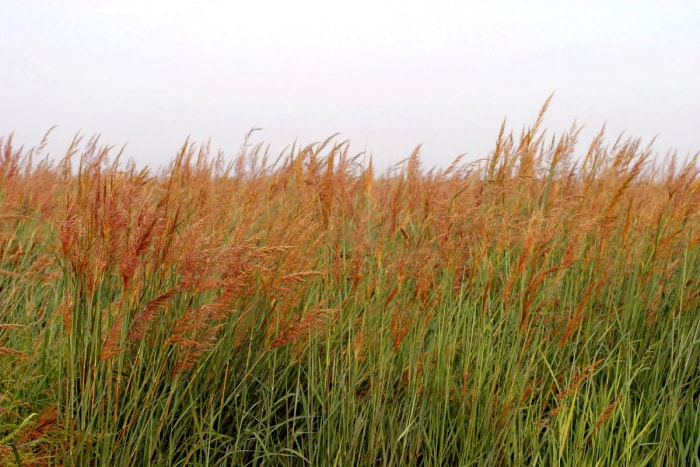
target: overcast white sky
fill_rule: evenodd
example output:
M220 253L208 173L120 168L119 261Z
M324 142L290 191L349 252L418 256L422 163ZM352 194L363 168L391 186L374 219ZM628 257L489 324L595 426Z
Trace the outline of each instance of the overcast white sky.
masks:
M408 156L417 143L423 143L422 157L427 166L446 165L462 152L474 160L488 155L504 117L516 132L532 121L546 98L555 93L545 126L559 134L575 120L585 125L580 151L606 121L610 142L622 131L647 141L658 134L655 148L661 153L676 148L681 156L700 151L700 1L629 0L541 1L432 0L276 1L155 0L61 1L3 0L0 22L0 135L15 132L16 142L35 146L49 127L58 123L50 148L54 155L61 155L74 133L102 134L103 142L127 147L127 153L141 164L166 165L188 135L234 155L250 127L261 127L254 140L269 142L275 155L296 139L303 144L321 140L336 132L351 140L353 152L368 150L383 167Z

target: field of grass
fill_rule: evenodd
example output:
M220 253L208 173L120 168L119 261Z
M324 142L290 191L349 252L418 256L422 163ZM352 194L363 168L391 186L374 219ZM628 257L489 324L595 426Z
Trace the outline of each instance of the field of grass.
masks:
M700 465L700 182L698 161L659 157L633 139L608 142L601 136L584 146L576 146L577 128L553 140L542 128L542 112L532 127L515 136L503 128L490 158L473 163L457 161L446 170L426 170L417 151L392 172L378 173L337 139L289 150L277 160L267 158L263 147L246 144L232 161L210 154L207 147L186 143L167 170L140 171L96 140L76 140L62 160L41 159L41 151L16 148L9 136L0 140L0 465L427 465Z

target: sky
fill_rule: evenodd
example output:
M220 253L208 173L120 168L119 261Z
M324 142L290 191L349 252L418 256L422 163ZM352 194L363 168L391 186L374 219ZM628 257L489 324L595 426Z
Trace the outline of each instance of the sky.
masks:
M260 128L251 141L269 143L272 156L294 143L309 144L339 133L337 141L351 140L351 152L371 154L375 164L386 167L408 157L419 143L424 166L445 166L464 153L467 161L486 157L494 145L502 121L517 134L533 122L546 97L555 94L544 122L549 134L561 134L576 121L584 126L578 147L581 152L604 124L610 143L622 132L647 144L656 136L654 147L661 156L674 149L681 158L700 151L700 2L644 0L531 1L413 0L296 1L136 0L84 1L3 0L0 29L0 136L14 133L15 143L36 146L50 126L59 125L50 136L49 153L60 158L76 132L88 136L100 133L102 143L126 147L125 154L141 165L166 166L188 137L194 142L211 142L212 149L234 157L251 127Z

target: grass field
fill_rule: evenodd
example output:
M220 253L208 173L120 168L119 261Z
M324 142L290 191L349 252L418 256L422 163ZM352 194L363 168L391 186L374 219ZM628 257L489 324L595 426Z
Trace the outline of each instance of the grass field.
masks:
M188 142L166 170L140 171L96 140L76 140L63 160L42 159L39 150L18 149L6 135L0 146L0 465L520 465L700 465L700 182L698 161L659 157L635 140L608 141L602 137L576 147L577 128L553 140L541 127L544 109L532 127L515 136L503 128L490 158L472 163L457 161L445 171L423 168L418 150L392 172L379 173L338 139L291 149L276 160L267 158L263 147L245 144L238 156L228 161Z

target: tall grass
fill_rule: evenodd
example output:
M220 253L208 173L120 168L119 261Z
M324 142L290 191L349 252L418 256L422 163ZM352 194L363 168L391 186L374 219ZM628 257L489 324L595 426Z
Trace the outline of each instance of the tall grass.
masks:
M601 132L582 158L574 158L579 128L553 139L541 126L546 105L532 126L518 137L502 128L490 157L472 164L458 160L446 169L423 169L419 148L393 170L380 175L336 138L290 150L273 161L262 146L246 143L231 161L210 154L208 147L186 142L167 170L139 170L97 140L75 140L62 160L41 159L44 143L32 150L14 147L11 136L0 142L0 464L42 465L700 465L700 334L699 179L697 160L658 159L637 140L619 140L608 146Z

